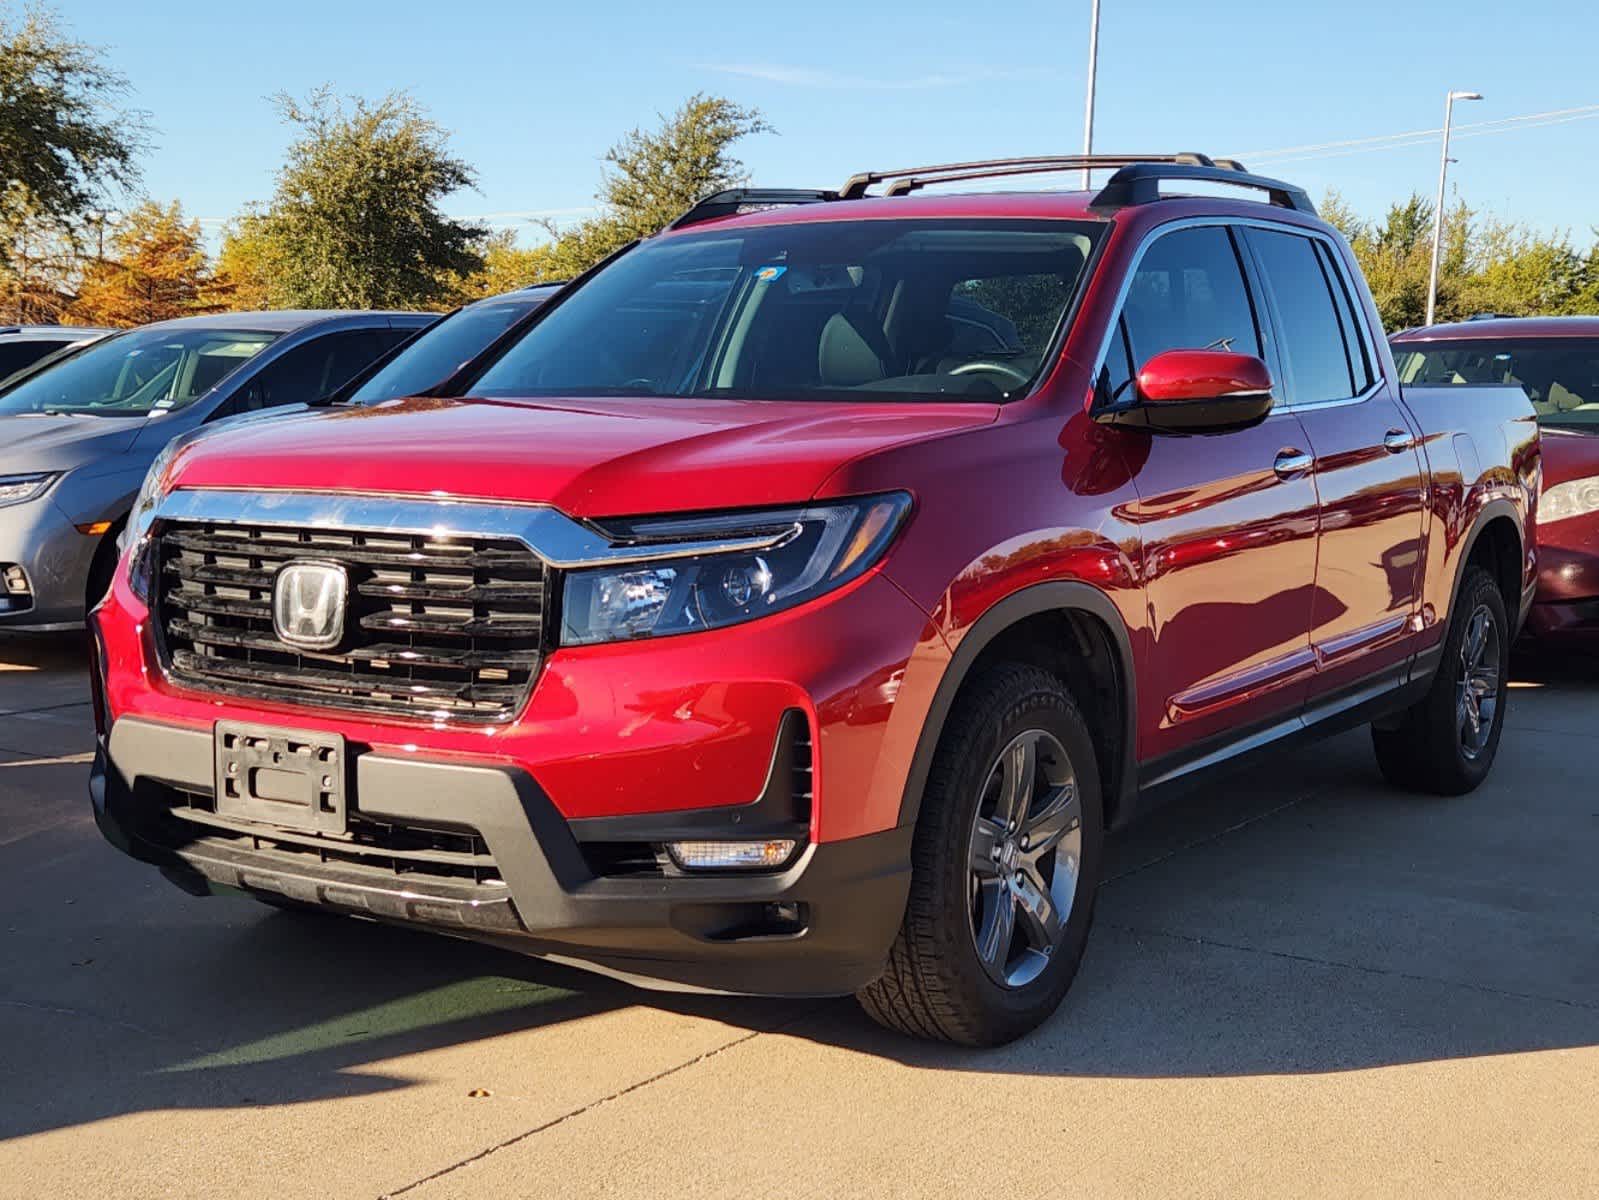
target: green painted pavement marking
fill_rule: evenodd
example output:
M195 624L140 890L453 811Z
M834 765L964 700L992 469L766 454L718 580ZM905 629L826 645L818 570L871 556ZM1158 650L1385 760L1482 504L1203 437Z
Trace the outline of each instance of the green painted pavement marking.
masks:
M438 987L180 1063L164 1069L163 1073L189 1072L256 1064L297 1057L336 1046L358 1044L430 1027L547 1004L577 994L569 990L531 984L501 977L479 977Z

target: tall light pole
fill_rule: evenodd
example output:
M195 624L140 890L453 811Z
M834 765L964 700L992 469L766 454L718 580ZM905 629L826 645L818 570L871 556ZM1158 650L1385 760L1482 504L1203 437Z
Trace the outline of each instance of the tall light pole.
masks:
M1092 0L1091 22L1086 93L1083 153L1085 157L1092 154L1097 68L1097 52L1100 17L1100 0ZM1091 187L1091 169L1085 166L1082 172L1082 186L1085 191Z
M1439 181L1435 215L1425 323L1430 326L1434 321L1436 302L1445 198L1445 191L1452 120L1452 110L1455 100L1472 101L1484 99L1480 93L1467 91L1450 91L1446 98L1446 111L1443 129Z

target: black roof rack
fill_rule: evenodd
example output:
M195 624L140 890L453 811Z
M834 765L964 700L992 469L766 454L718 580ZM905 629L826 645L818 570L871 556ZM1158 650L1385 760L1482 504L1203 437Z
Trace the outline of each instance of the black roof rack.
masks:
M1092 208L1101 209L1146 204L1162 198L1159 187L1162 182L1185 181L1215 182L1265 191L1269 203L1315 216L1315 208L1303 190L1282 181L1250 174L1238 160L1189 152L1163 155L1047 155L951 163L859 173L850 177L838 191L740 188L726 190L705 198L667 226L668 230L762 208L868 198L870 187L887 182L882 197L903 196L929 185L1086 169L1112 169L1116 172L1092 200Z
M832 201L840 198L839 193L821 190L745 188L734 188L715 193L701 200L664 228L670 230L747 211L776 207Z
M1168 165L1138 163L1121 168L1093 199L1092 208L1116 208L1150 203L1161 198L1160 183L1194 181L1213 182L1265 191L1270 204L1315 216L1317 211L1307 194L1299 187L1271 178L1250 174L1232 159L1208 164L1179 163Z

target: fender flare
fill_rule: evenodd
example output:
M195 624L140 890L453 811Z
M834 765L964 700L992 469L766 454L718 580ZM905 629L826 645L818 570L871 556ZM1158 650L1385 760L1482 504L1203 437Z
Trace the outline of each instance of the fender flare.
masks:
M932 761L954 701L980 655L998 636L1021 621L1044 612L1068 610L1082 612L1096 618L1110 631L1123 698L1123 740L1119 798L1123 812L1132 790L1136 789L1136 678L1130 637L1119 610L1103 592L1085 583L1073 581L1049 581L1019 589L988 609L966 632L942 675L917 742L900 805L899 827L916 823Z
M1527 542L1525 528L1521 513L1509 499L1501 496L1487 501L1476 515L1462 545L1462 551L1456 564L1450 592L1448 617L1452 617L1466 567L1487 524L1500 517L1509 518L1516 530L1521 552L1518 562L1518 590L1524 593L1516 598L1518 611L1510 615L1519 622L1525 589L1521 581L1521 574Z

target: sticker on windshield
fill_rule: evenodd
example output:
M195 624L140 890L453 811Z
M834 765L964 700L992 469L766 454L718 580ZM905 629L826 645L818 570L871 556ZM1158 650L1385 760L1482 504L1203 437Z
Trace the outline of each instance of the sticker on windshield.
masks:
M755 280L764 283L770 283L781 277L788 268L781 265L767 265L755 271Z

